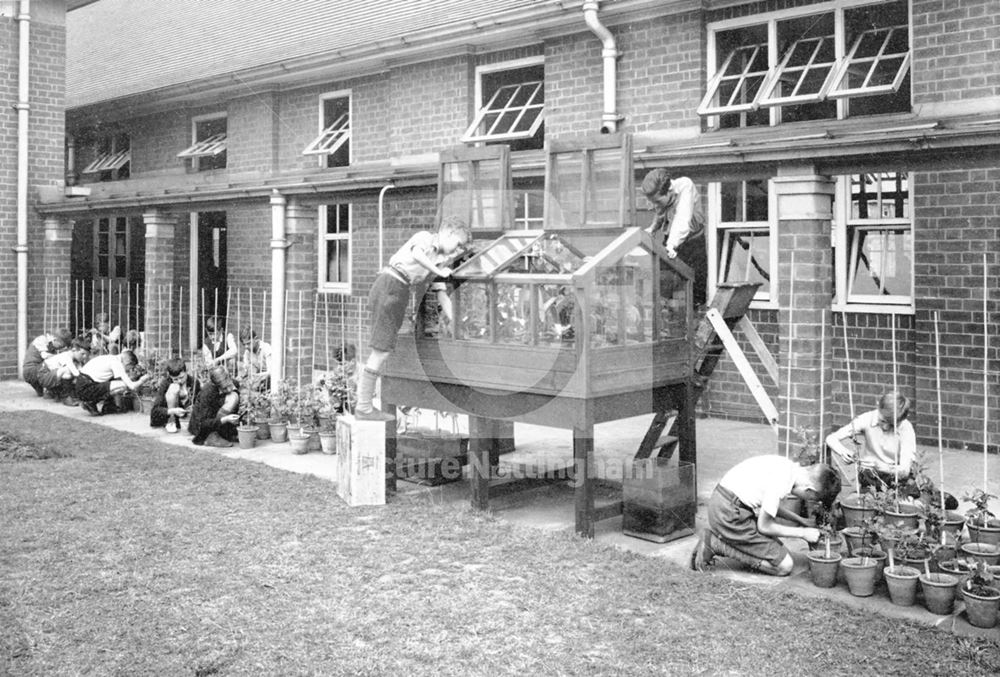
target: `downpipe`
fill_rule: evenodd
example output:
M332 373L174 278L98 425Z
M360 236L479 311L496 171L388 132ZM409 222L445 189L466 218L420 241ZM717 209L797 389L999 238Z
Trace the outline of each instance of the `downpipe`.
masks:
M585 22L592 33L602 41L603 78L603 107L601 133L612 133L616 131L621 117L617 112L616 93L617 78L616 73L616 62L620 53L617 48L614 36L601 22L598 15L599 9L599 0L585 0L582 6Z
M18 17L19 27L18 100L14 107L17 111L18 122L17 172L16 206L17 236L15 250L17 265L17 307L16 316L17 348L16 359L19 378L23 378L23 366L22 359L27 350L28 340L27 306L28 298L28 155L29 106L30 4L29 0L20 0ZM43 331L49 331L50 327L43 327Z

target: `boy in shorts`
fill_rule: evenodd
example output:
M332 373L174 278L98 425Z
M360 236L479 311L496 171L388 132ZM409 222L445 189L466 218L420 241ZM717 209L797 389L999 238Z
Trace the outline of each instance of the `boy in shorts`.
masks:
M99 355L90 359L81 369L75 385L76 395L83 409L93 417L118 410L114 403L114 396L136 390L151 377L147 373L133 380L128 373L137 363L135 356L131 351L125 351L118 355Z
M790 494L806 500L821 501L828 509L841 491L841 482L838 473L825 463L805 466L779 455L763 455L746 459L729 470L719 482L708 504L708 528L704 529L691 556L690 564L692 569L703 571L717 555L733 558L762 573L779 576L788 576L794 567L792 557L779 538L801 538L812 544L820 541L820 531L803 518L780 506L781 499ZM796 525L789 526L777 521L779 517Z
M375 385L385 361L396 345L398 334L408 307L411 289L423 287L429 276L448 278L453 270L444 266L469 245L471 234L468 226L457 217L445 217L435 235L425 230L416 233L390 258L388 266L380 272L374 283L369 296L372 317L371 352L358 379L355 417L361 420L389 421L394 419L393 415L374 409L372 403Z

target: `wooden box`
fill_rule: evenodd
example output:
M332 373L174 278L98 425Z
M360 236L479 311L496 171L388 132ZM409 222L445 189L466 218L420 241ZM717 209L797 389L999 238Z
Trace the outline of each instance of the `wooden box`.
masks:
M696 485L696 466L692 463L679 463L675 458L654 457L634 460L631 474L623 479L623 532L627 535L659 543L663 543L692 534L694 530L697 506Z
M398 478L421 484L436 485L461 480L463 476L463 466L467 464L469 440L468 436L458 434L416 430L397 436L396 471Z
M371 505L385 505L385 423L378 421L357 421L352 415L343 415L337 418L337 443L338 447L337 486L338 495L350 506Z

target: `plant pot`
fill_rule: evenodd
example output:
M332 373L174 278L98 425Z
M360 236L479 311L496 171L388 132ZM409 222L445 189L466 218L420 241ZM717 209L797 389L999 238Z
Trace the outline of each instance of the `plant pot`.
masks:
M301 431L301 425L297 423L286 423L287 434L289 438L300 435Z
M265 421L255 420L253 424L258 426L257 437L258 440L262 441L270 439L270 428L269 424Z
M254 426L241 426L237 428L239 447L243 449L250 449L255 447L257 438L258 426L252 425Z
M322 454L335 455L337 452L337 437L336 432L330 431L328 432L322 430L319 434Z
M872 532L865 532L859 527L848 527L841 530L840 533L846 543L848 555L852 557L855 550L864 547L873 545L874 535Z
M897 510L884 510L883 515L886 526L893 526L904 529L911 530L916 530L919 526L921 514L921 510L920 506L908 504L901 504L897 506Z
M878 566L877 561L871 558L849 557L841 561L841 567L852 595L862 597L873 595Z
M993 628L997 623L1000 612L1000 589L993 587L978 588L975 594L962 586L961 592L965 605L967 619L971 625L981 628ZM983 592L989 593L984 595Z
M990 519L987 525L984 527L982 520L966 520L966 527L969 533L969 539L971 542L992 544L993 545L1000 545L1000 520Z
M843 514L846 527L860 527L865 520L870 522L876 511L875 507L864 503L859 495L855 494L844 499L841 503L841 509Z
M961 546L961 552L977 561L981 561L990 566L1000 564L1000 546L992 545L980 542L975 542L971 543L966 543Z
M941 546L941 547L935 551L930 560L930 566L931 572L943 571L940 567L941 562L956 560L957 553L954 547L950 545ZM946 571L944 573L952 573Z
M951 512L946 512L944 517L940 522L940 530L948 535L948 542L953 543L958 540L965 524L965 519L959 514Z
M830 557L827 557L824 550L809 551L808 556L810 563L810 569L812 580L815 586L823 588L831 588L836 585L838 570L842 557L838 552L831 552Z
M887 554L875 547L871 546L865 546L854 550L854 557L866 557L876 562L876 575L875 582L877 583L883 580L883 574L887 560Z
M268 423L270 436L273 442L285 442L288 438L287 424L283 422L272 421Z
M843 536L838 532L837 534L830 537L830 549L831 553L840 553L844 546L845 542ZM809 551L826 552L826 542L824 538L821 538L818 542L809 544Z
M897 561L904 565L918 569L920 572L925 573L930 570L931 555L929 553L922 555L909 555L897 558Z
M308 450L309 436L298 434L293 435L289 435L288 440L291 446L291 450L293 454L300 455L308 453L309 449Z
M971 568L965 559L954 559L939 560L938 567L941 573L945 573L956 577L959 581L960 586L964 584L971 574Z
M919 578L926 608L932 613L940 615L946 615L952 613L958 580L955 576L942 573L920 574Z
M318 452L322 450L320 437L318 431L314 428L303 426L301 433L304 436L308 437L307 447L307 451L314 451Z
M921 572L915 568L904 565L898 565L891 567L887 567L883 573L892 603L901 606L914 606L919 577Z

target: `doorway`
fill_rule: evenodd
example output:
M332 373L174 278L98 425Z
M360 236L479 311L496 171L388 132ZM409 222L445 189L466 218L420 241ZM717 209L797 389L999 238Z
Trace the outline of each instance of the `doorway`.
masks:
M226 212L200 212L197 217L198 231L198 291L199 319L214 316L224 318L228 315L227 300L228 281L227 272L227 237ZM204 336L204 327L201 327L201 335Z

